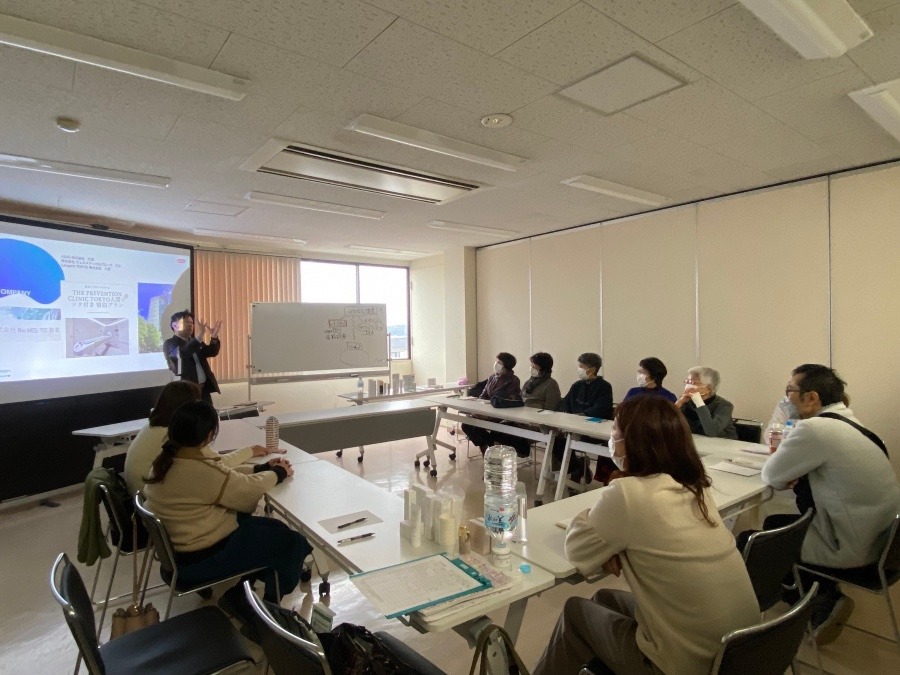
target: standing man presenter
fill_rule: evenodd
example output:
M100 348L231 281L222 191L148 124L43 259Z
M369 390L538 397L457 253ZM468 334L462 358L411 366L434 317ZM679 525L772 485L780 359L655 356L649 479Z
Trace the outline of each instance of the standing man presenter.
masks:
M172 315L170 324L174 334L164 342L163 351L169 368L178 379L196 383L201 386L203 400L212 403L211 392L221 393L217 381L208 363L208 359L217 356L222 346L218 337L223 321L217 321L211 326L202 319L198 322L199 332L195 337L194 332L195 323L193 314L187 309ZM209 342L205 342L208 332Z

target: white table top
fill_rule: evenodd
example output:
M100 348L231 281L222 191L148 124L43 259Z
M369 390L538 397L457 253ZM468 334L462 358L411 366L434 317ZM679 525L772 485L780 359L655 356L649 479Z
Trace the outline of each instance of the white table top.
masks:
M556 426L549 422L554 416L562 413L553 413L529 407L499 408L494 408L487 399L472 399L453 396L430 396L425 399L431 406L435 406L451 408L470 415L479 415L499 420L506 420L540 426Z
M267 499L298 526L313 542L344 569L349 572L369 571L440 552L438 545L426 540L420 548L413 548L409 542L400 538L399 525L403 518L403 499L348 471L325 461L301 463L295 467L295 475L268 491ZM365 524L336 533L329 533L319 521L367 510L383 520L373 525ZM343 545L336 544L339 539L369 532L376 534L373 538Z
M220 422L218 435L211 446L217 453L254 445L265 445L265 431L246 419L224 420ZM306 452L280 439L279 448L288 451L284 454L271 454L264 457L252 458L249 463L259 464L274 458L283 457L295 465L304 462L319 461L314 455Z
M565 530L555 525L559 521L569 519L586 509L592 508L597 501L600 488L532 508L527 512L526 525L527 542L510 545L513 551L528 561L549 571L559 578L565 578L576 573L575 567L565 558L564 550ZM728 453L717 453L702 458L712 480L711 495L720 514L727 516L730 509L750 500L763 498L771 490L761 480L759 476L746 477L710 469L710 465L721 461ZM726 439L708 439L713 442Z
M431 396L443 393L468 389L471 385L463 385L448 383L449 384L430 386L418 384L415 391L401 391L370 396L367 392L360 398L357 392L350 392L338 394L340 398L359 404L364 403L387 401Z
M434 403L426 399L413 399L409 400L389 401L368 404L363 406L344 407L292 413L280 413L275 415L282 427L317 423L330 420L355 419L421 409L434 408ZM259 418L253 421L261 425L265 424L265 419Z

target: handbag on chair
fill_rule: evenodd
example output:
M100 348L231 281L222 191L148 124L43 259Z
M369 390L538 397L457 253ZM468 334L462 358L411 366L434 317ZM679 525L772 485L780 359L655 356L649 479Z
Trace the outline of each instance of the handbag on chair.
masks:
M477 668L480 675L487 675L490 656L490 652L494 638L498 638L505 652L505 658L509 668L510 675L530 675L521 658L517 653L513 642L508 633L500 626L493 624L488 626L479 634L469 674L474 675Z
M136 518L132 514L133 532L133 543L134 547L132 552L133 566L133 576L132 603L126 608L118 608L112 616L110 640L151 625L159 623L159 612L150 602L145 606L139 603L140 588L145 572L150 550L150 545L145 546L143 561L139 575L137 563L138 539Z

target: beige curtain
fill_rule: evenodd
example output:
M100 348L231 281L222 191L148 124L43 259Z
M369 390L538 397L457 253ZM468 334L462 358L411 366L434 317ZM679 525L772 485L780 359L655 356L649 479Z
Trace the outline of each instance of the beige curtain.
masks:
M300 258L283 257L197 250L194 259L194 285L196 317L210 322L220 319L224 322L220 335L222 343L221 352L211 364L219 381L232 381L246 379L248 362L249 308L251 302L300 302L299 269Z

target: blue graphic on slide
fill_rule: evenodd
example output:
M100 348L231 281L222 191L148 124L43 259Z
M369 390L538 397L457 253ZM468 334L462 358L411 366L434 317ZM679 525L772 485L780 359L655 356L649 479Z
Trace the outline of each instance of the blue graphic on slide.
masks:
M49 253L40 247L23 241L11 239L0 239L0 298L12 295L24 295L42 304L48 304L57 301L61 294L61 281L65 278L61 266Z

